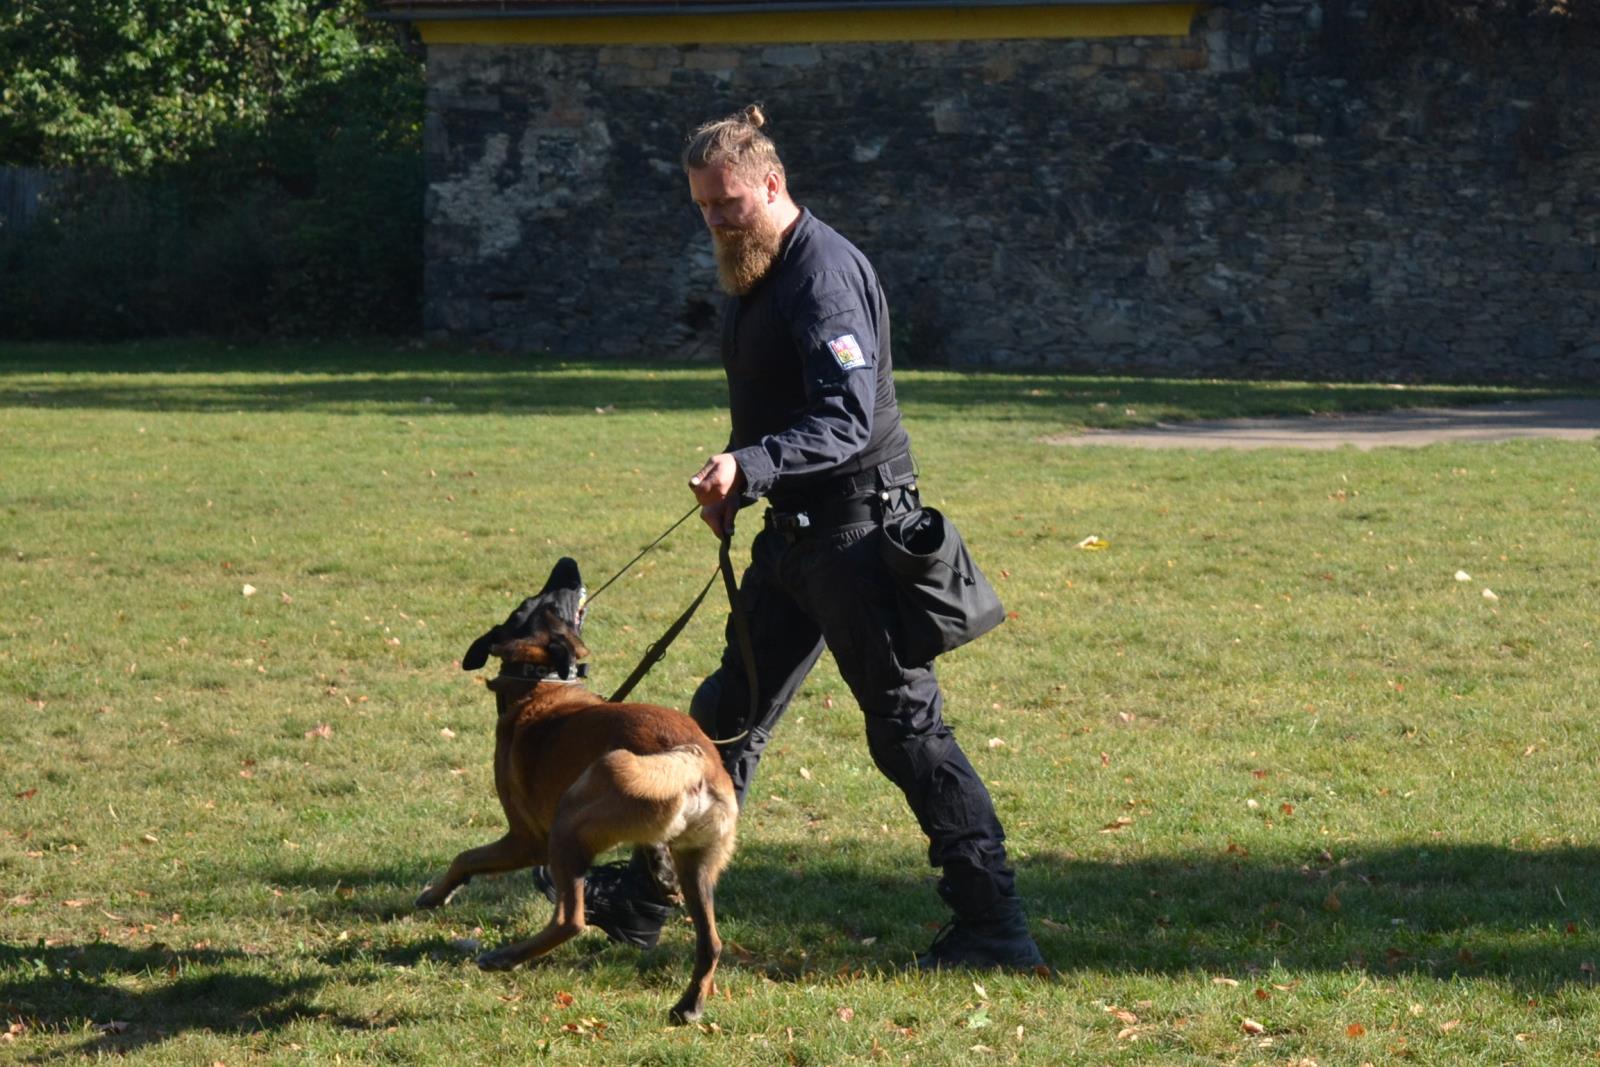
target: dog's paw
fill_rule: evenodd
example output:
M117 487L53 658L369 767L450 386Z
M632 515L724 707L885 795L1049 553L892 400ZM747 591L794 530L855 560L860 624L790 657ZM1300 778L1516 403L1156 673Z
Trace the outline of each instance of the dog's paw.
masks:
M669 1013L669 1025L683 1025L697 1022L703 1014L701 1005L685 1000L674 1006Z
M521 961L520 955L508 947L483 953L477 957L476 962L480 969L487 971L502 971L514 969Z
M414 906L420 909L431 909L439 907L447 903L454 894L454 889L447 890L438 886L430 886L416 898Z

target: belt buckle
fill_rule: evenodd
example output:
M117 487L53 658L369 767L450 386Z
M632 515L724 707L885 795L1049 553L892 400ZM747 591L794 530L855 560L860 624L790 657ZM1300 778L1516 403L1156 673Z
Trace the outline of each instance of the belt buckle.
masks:
M790 513L774 511L771 513L771 524L774 529L782 533L792 534L809 529L811 525L811 520L809 514L803 511Z

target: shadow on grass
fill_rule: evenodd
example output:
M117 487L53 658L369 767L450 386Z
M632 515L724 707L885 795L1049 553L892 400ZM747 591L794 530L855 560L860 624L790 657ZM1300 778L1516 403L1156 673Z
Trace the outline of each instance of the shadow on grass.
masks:
M66 346L0 346L0 406L178 412L258 412L301 411L412 414L581 414L608 409L620 412L721 410L727 397L718 366L654 363L568 363L547 358L380 346L219 348L190 343L178 345ZM1220 418L1370 410L1556 396L1552 389L1493 390L1450 386L1414 386L1402 390L1378 384L1253 383L1209 380L1117 379L1033 372L939 373L902 372L898 388L904 404L921 414L971 417L975 410L1057 428L1136 425L1160 418Z
M189 1030L246 1033L276 1030L304 1017L328 1018L328 1013L311 1002L323 979L309 976L284 977L270 972L271 958L255 958L239 950L142 948L95 943L29 947L0 945L0 969L17 976L0 982L0 1009L8 1019L25 1019L31 1027L47 1030L73 1025L66 1020L87 1020L97 1033L76 1046L39 1054L30 1063L89 1055L124 1054L169 1040ZM368 1028L367 1020L335 1017L334 1024L354 1028Z
M1501 982L1527 992L1593 984L1600 955L1600 847L1554 847L1523 850L1432 842L1414 847L1384 846L1294 859L1243 854L1149 856L1111 865L1058 854L1038 854L1019 865L1019 883L1040 948L1058 971L1118 975L1219 975L1246 981L1258 973L1362 973L1380 977ZM373 931L315 956L327 974L286 966L283 955L235 948L131 948L108 943L0 947L0 1013L39 1029L61 1031L82 1021L109 1028L69 1048L39 1054L35 1062L92 1054L132 1052L195 1030L240 1034L279 1030L305 1019L352 1030L382 1029L394 1020L332 1015L317 1001L323 983L372 979L348 974L350 967L410 967L429 961L470 966L477 947L455 941L432 926L479 922L492 931L486 940L527 936L546 913L525 873L475 883L446 911L419 916L388 939ZM907 848L904 869L869 875L847 860L854 843L813 855L747 841L718 891L729 963L783 982L898 970L909 965L944 917L932 889L932 875ZM361 918L379 928L414 914L409 901L435 871L419 862L371 869L296 867L270 880L312 895L305 922L345 926ZM693 945L686 925L664 937L661 950L633 957L640 975L676 973L689 965ZM557 954L568 965L617 957L597 933Z
M1036 938L1048 959L1061 971L1246 974L1274 967L1301 972L1361 971L1386 976L1487 978L1544 985L1593 984L1600 959L1600 847L1526 849L1431 842L1425 846L1375 848L1290 859L1233 853L1144 857L1121 864L1083 861L1064 854L1037 854L1019 865L1018 882ZM746 840L718 891L719 915L745 930L734 958L777 979L904 966L928 941L945 916L932 890L933 874L908 853L904 871L867 875L832 853L810 857ZM384 923L411 914L410 899L436 871L324 871L308 884L373 886L346 900L331 900L311 919L348 922L353 914ZM531 900L541 921L544 909L525 873L481 880L463 889L450 909L491 925L502 915L524 937L526 918L505 915Z
M1062 969L1168 972L1194 970L1237 975L1279 966L1292 971L1363 971L1383 976L1459 977L1553 984L1593 984L1600 940L1600 848L1566 847L1521 850L1440 842L1412 847L1381 846L1293 859L1230 853L1214 856L1159 856L1108 866L1058 854L1036 856L1018 872L1021 890L1033 906L1036 931L1047 955Z

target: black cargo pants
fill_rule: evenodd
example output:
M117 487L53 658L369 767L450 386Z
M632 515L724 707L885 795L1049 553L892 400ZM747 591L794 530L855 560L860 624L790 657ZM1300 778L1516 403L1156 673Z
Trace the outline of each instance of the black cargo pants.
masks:
M739 601L753 644L759 690L755 723L745 723L750 713L747 674L730 619L721 667L697 689L690 712L713 739L733 737L749 726L746 737L718 746L742 803L773 730L825 646L833 655L840 673L864 713L867 742L875 764L902 792L928 839L930 864L944 869L939 893L958 915L969 919L1011 918L1020 914L1001 827L987 790L942 718L942 695L931 663L902 663L896 651L901 624L891 575L880 559L881 519L789 531L790 517L771 511L752 545L752 561L740 582ZM914 488L891 490L885 518L919 507Z

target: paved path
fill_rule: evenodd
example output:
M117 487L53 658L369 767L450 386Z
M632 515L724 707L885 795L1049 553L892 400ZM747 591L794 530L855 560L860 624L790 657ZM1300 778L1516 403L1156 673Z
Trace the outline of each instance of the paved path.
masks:
M1160 424L1150 427L1122 430L1095 430L1049 437L1051 443L1073 446L1105 445L1153 448L1235 449L1283 448L1328 449L1350 446L1363 450L1391 446L1415 447L1442 442L1490 442L1533 437L1584 440L1600 437L1600 398L1566 398L1455 408L1416 408L1377 413L1336 414L1285 418L1252 418Z

